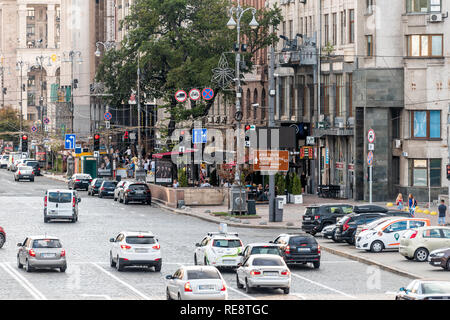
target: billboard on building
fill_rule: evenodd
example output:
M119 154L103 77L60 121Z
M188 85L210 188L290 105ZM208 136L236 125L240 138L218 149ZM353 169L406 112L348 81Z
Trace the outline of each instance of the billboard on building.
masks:
M169 161L157 159L155 162L155 183L166 184L171 184L172 182L173 175L172 168L173 166L171 161Z
M97 171L98 178L99 177L112 177L113 175L113 167L112 162L111 155L107 154L102 154L101 156L100 154L99 165Z

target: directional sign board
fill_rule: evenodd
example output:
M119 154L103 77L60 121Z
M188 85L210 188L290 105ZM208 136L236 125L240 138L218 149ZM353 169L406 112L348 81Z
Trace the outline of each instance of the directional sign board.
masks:
M368 132L367 139L368 137L368 142L371 143L373 143L375 140L375 133L373 129L370 129Z
M199 100L201 95L200 90L196 89L191 89L193 90L190 90L189 94L189 98L194 101L195 101Z
M75 134L66 134L65 137L65 149L74 149L75 147L76 142L76 138Z
M187 93L183 90L179 90L175 93L175 97L176 101L181 103L186 101L187 99Z
M254 150L254 160L253 169L256 171L289 171L289 151L269 150Z
M203 129L193 129L193 142L194 144L199 143L207 143L207 129L205 128L201 128Z
M368 152L367 161L367 163L370 167L373 163L373 152L371 151Z

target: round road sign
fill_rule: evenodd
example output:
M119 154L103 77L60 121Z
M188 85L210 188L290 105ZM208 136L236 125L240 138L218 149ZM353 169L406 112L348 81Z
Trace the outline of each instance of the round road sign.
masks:
M370 129L368 132L367 138L368 138L369 143L373 143L375 140L375 133L373 129Z
M111 120L112 116L113 115L109 112L106 112L104 115L104 119L107 121Z
M177 101L181 103L186 101L187 99L187 93L183 90L178 90L175 94L175 98Z
M368 152L367 161L367 163L370 167L373 163L373 152L371 151Z
M189 96L191 100L196 101L200 99L200 94L201 96L200 90L196 89L192 89L191 91L190 89Z
M210 100L214 97L214 93L213 89L209 88L204 88L202 92L203 99L206 100Z

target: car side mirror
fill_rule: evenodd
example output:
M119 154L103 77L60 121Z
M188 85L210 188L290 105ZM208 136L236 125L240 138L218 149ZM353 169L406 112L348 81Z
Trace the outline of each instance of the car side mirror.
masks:
M243 253L241 251L239 254L238 252L238 256L243 256Z
M172 280L173 278L173 276L171 275L166 275L165 279L166 278L168 280Z
M115 239L114 238L110 238L109 242L110 241L111 242L115 242Z
M274 243L274 241L269 241L269 243Z
M17 243L17 247L21 247L23 245L21 243Z
M200 243L196 243L195 246L197 247L201 247Z

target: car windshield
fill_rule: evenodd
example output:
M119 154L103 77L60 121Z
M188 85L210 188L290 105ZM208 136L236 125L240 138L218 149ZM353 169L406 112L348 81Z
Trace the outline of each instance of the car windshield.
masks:
M156 243L155 239L154 237L146 236L129 236L127 237L126 238L126 243L131 244L152 244Z
M32 244L32 248L61 248L61 244L59 240L55 239L36 239L38 240L34 240Z
M206 279L220 279L220 276L218 272L214 270L188 270L187 273L187 280Z
M36 161L27 161L26 164L28 166L34 166L32 167L37 166L40 164Z
M72 194L70 193L51 192L50 192L48 197L48 201L50 202L61 203L70 203L72 200Z
M252 265L255 266L282 266L283 264L281 260L279 259L275 259L259 258L255 258L253 261Z
M238 239L216 239L213 241L213 245L214 247L225 248L236 248L241 246L241 241Z
M117 182L111 181L105 181L103 184L104 187L115 187L117 184Z
M422 293L425 294L450 294L450 282L446 282L442 281L443 282L433 282L423 283L422 286Z
M279 251L278 247L263 246L259 246L257 247L253 247L251 251L251 254L271 254L280 255L280 251Z
M304 244L308 244L312 245L317 243L314 237L310 236L311 237L305 236L303 237L291 237L289 243L290 245L297 246Z
M320 209L319 211L319 207L308 207L306 210L305 215L311 215L311 216L316 214L319 213Z

